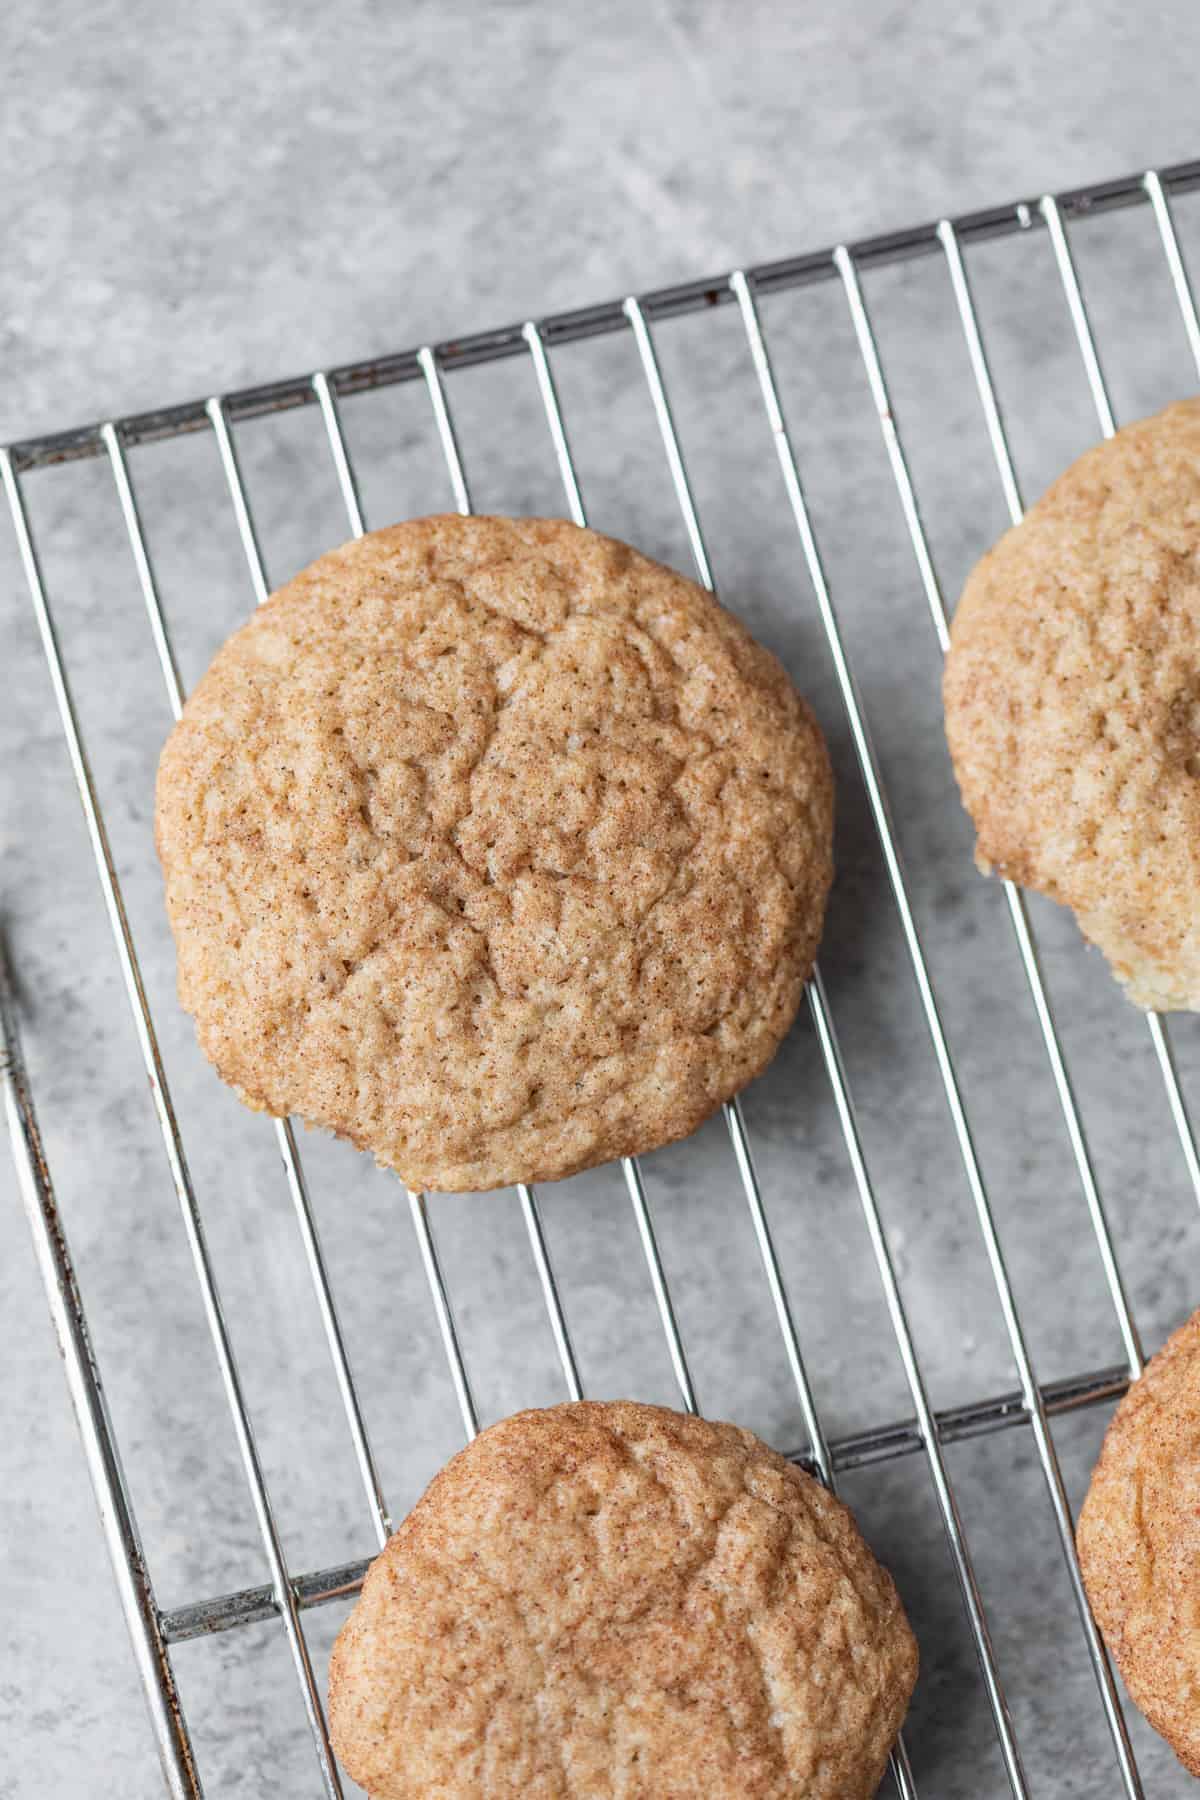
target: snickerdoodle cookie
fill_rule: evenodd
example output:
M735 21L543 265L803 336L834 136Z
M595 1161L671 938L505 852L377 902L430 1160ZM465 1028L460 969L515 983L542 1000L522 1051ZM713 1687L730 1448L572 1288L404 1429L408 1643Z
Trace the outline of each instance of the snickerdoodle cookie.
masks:
M1192 1774L1200 1776L1200 1315L1199 1311L1173 1335L1121 1401L1109 1427L1078 1524L1078 1546L1087 1593L1095 1617L1134 1701Z
M493 1427L447 1464L376 1561L332 1654L329 1703L333 1742L347 1769L374 1800L482 1800L483 1796L521 1795L524 1800L695 1800L868 1800L875 1792L916 1680L917 1648L891 1578L876 1562L843 1504L747 1431L629 1402L570 1404L518 1414Z
M1200 1008L1200 400L1188 400L1121 431L1080 458L974 569L955 618L945 677L946 729L962 796L978 832L977 862L1072 907L1086 937L1102 950L1134 1003L1153 1009Z
M377 532L324 556L273 597L222 647L161 755L156 827L178 957L179 991L207 1055L249 1106L322 1124L370 1150L414 1187L476 1189L557 1177L684 1136L765 1067L791 1023L815 955L831 873L832 776L820 730L777 660L702 588L621 544L563 521L451 516L418 520Z

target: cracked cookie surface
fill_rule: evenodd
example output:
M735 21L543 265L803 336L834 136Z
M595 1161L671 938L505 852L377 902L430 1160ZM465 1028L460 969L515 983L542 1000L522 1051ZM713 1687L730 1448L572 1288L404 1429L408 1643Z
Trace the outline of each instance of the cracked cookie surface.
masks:
M1188 400L1127 428L1082 456L974 569L955 617L945 675L946 729L960 790L978 831L977 862L1072 907L1086 937L1103 951L1134 1004L1153 1009L1200 1009L1200 400Z
M796 1800L867 1800L875 1793L915 1682L918 1652L894 1586L838 1499L745 1430L631 1402L579 1403L517 1414L486 1431L443 1469L375 1562L332 1654L329 1719L338 1756L374 1800L469 1800L511 1794L534 1800Z
M1091 1609L1134 1701L1192 1774L1200 1777L1200 1311L1174 1333L1122 1399L1109 1426L1077 1525L1080 1560Z
M821 732L779 663L701 588L624 545L561 521L449 517L413 521L368 535L321 558L270 599L215 657L163 751L158 776L156 828L177 952L179 991L207 1055L252 1108L299 1115L370 1150L415 1188L475 1189L554 1178L684 1136L765 1067L790 1025L815 955L831 873L832 780Z

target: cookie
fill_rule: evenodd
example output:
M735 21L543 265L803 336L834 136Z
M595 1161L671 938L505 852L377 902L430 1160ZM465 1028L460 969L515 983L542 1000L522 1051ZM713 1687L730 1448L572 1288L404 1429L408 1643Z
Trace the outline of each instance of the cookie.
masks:
M918 1650L892 1581L867 1548L845 1506L747 1431L631 1402L584 1403L519 1413L486 1431L442 1470L374 1564L332 1654L328 1712L334 1745L347 1770L374 1800L473 1800L514 1794L526 1800L694 1800L869 1800L875 1793L916 1679Z
M976 827L978 864L1071 906L1086 937L1104 952L1132 1002L1147 1009L1200 1008L1200 400L1188 400L1127 428L1081 457L980 563L969 578L953 626L944 687L947 735L962 796Z
M1200 1614L1200 1315L1199 1311L1173 1335L1121 1401L1110 1424L1079 1520L1077 1537L1083 1576L1092 1612L1135 1703L1192 1774L1200 1777L1200 1633L1196 1627Z
M815 955L831 873L832 778L821 732L777 660L703 589L624 545L561 521L451 516L401 523L326 554L269 600L219 651L163 750L157 782L157 839L177 948L179 993L206 1054L250 1107L317 1123L370 1150L413 1188L476 1189L555 1178L685 1136L765 1067L791 1023Z

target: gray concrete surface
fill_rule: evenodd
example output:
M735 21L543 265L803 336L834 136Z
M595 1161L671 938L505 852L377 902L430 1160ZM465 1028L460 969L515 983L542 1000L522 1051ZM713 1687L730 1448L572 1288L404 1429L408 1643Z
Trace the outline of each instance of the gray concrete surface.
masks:
M1 436L7 438L336 361L1200 152L1188 73L1200 49L1193 6L1035 5L555 5L14 4L5 13ZM4 919L26 993L28 1046L51 1156L156 1582L165 1605L262 1580L265 1574L10 536L0 529L4 675L0 719ZM898 820L918 913L1035 1359L1047 1378L1120 1360L1119 1336L999 892L976 878L939 731L935 641L839 290L830 284L763 305L823 548ZM823 960L886 1224L934 1401L941 1405L1013 1387L1012 1363L735 311L664 325L658 340L720 586L813 694L840 766L839 882ZM95 463L32 475L25 485L289 1557L300 1570L373 1548L269 1127L243 1113L202 1063L177 1004L149 828L154 758L170 721L106 467ZM153 1754L11 1173L0 1159L0 1306L5 1324L0 1449L0 1797L158 1794ZM805 1020L746 1106L801 1337L827 1427L834 1435L911 1410L812 1032ZM948 1454L1033 1792L1055 1798L1116 1794L1117 1779L1031 1441L1013 1432ZM1149 1347L1200 1298L1200 1222L1143 1029L1058 912L1032 908L1125 1280ZM343 1147L310 1138L302 1148L390 1502L400 1513L460 1436L429 1303L398 1189ZM794 1447L804 1435L727 1144L718 1125L647 1162L647 1179L702 1406ZM946 596L1005 519L942 263L873 274L867 285ZM1007 1791L926 1469L913 1458L848 1478L845 1490L904 1589L924 1655L909 1737L920 1794L974 1800ZM1097 431L1044 233L981 248L970 259L1022 480L1032 494ZM609 1170L544 1193L546 1223L588 1392L672 1399L672 1379L620 1178ZM562 1392L514 1197L434 1200L435 1225L484 1419ZM208 1794L292 1797L320 1791L280 1631L265 1625L176 1653ZM687 550L631 342L618 336L562 351L555 366L592 520L687 566ZM252 602L211 438L201 436L130 459L186 681ZM1073 238L1120 416L1150 409L1196 384L1147 211L1080 226ZM497 509L559 511L562 498L529 366L515 361L449 383L477 503ZM346 532L315 410L239 432L270 576L280 578ZM451 498L422 392L407 386L345 406L370 523L447 505ZM1094 1412L1057 1427L1070 1492L1078 1500L1105 1421ZM1187 1778L1131 1715L1148 1794L1183 1796ZM1200 1077L1200 1039L1190 1018L1172 1028L1187 1092ZM344 1608L309 1615L319 1668ZM1179 201L1180 235L1200 258L1200 200Z

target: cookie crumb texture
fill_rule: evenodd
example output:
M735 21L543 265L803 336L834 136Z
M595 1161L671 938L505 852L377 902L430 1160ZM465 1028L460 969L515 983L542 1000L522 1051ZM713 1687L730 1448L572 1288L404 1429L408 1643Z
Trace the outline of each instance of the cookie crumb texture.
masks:
M1194 1776L1200 1776L1200 1311L1170 1337L1120 1403L1108 1430L1078 1523L1078 1548L1090 1606L1133 1700Z
M1136 1005L1157 1009L1200 1009L1200 400L1188 400L1127 428L1081 457L978 565L967 583L953 626L945 679L946 730L963 799L978 831L977 861L1072 908L1086 937L1102 950Z
M447 517L413 521L371 535L324 556L273 597L218 653L165 747L158 774L157 833L178 957L179 991L208 1057L251 1107L325 1126L369 1150L414 1188L477 1189L558 1177L684 1136L765 1067L791 1023L815 955L831 873L832 779L821 733L778 662L701 588L619 543L561 521Z
M337 1753L373 1800L473 1800L502 1795L569 1800L869 1800L875 1793L917 1676L917 1649L891 1578L872 1557L845 1506L747 1431L629 1402L572 1404L518 1414L487 1431L442 1471L369 1571L360 1600L333 1648L329 1719Z

